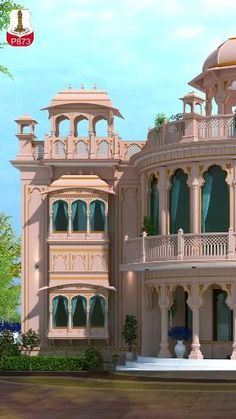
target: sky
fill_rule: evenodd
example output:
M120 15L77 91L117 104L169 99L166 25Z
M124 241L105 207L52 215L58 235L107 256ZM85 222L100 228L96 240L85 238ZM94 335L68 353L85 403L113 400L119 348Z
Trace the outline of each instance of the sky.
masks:
M182 111L180 97L192 90L188 83L193 77L200 73L203 62L214 49L228 38L236 35L235 19L236 7L236 0L69 0L65 1L59 0L17 0L31 12L31 23L35 32L35 41L30 47L18 48L8 46L0 51L0 63L10 69L14 77L13 81L0 73L0 209L12 217L12 222L16 232L20 234L21 205L20 200L20 174L8 161L15 158L18 148L15 119L26 112L38 121L37 132L38 139L42 139L45 133L49 133L49 124L47 111L40 111L59 90L67 89L69 85L78 90L82 84L89 90L95 83L99 89L107 91L115 106L119 108L125 119L116 121L116 130L124 140L145 140L149 126L153 126L154 117L159 112L163 112L168 116ZM0 36L0 42L5 41L5 31Z

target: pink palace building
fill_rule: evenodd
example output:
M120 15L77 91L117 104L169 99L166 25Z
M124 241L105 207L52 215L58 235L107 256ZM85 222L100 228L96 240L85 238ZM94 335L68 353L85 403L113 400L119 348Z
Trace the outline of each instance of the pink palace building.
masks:
M21 173L22 197L22 318L23 332L31 328L40 332L42 350L53 348L76 351L90 343L101 346L109 345L117 351L126 350L121 331L127 313L136 314L138 321L137 353L148 356L173 357L173 345L168 338L168 330L171 325L187 325L194 332L186 354L191 358L236 358L236 119L234 115L236 104L236 38L230 38L216 49L205 61L201 73L188 83L201 94L192 91L182 98L183 112L181 118L163 124L159 132L154 128L149 130L146 141L122 140L114 129L115 117L122 118L122 114L112 103L106 92L97 89L61 90L46 108L51 124L51 133L38 141L35 132L36 121L27 115L17 118L19 153L12 163ZM155 235L141 234L144 216L151 216L155 229ZM101 119L106 121L107 131L105 136L99 136L97 132ZM82 137L80 127L87 123L87 135ZM67 135L63 135L61 129L65 122L69 125Z

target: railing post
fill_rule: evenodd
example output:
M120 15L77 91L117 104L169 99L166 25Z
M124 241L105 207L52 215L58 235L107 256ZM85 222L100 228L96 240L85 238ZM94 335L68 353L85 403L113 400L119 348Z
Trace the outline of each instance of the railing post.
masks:
M181 228L178 230L177 241L177 259L179 260L183 260L184 252L184 244L183 231Z
M128 262L127 249L127 242L129 238L128 234L127 236L126 234L124 237L124 241L123 256L124 262L125 264L127 260Z
M227 258L230 259L234 258L235 254L235 239L232 226L230 226L228 230L227 245L228 243L227 250Z
M142 256L141 254L142 258L142 262L145 262L146 261L146 257L145 242L145 238L147 237L147 233L144 231L143 230L142 237Z

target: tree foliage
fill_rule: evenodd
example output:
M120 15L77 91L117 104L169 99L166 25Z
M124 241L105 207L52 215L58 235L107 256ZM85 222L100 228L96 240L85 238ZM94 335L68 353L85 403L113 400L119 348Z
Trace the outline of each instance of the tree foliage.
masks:
M15 321L19 320L19 314L16 312L19 305L20 289L20 285L16 283L16 279L20 277L20 239L16 237L10 222L10 217L3 213L0 213L0 319L10 321L15 320Z
M165 122L168 122L168 119L164 113L158 113L155 117L154 124L157 132L159 132L162 126Z
M135 315L131 314L127 314L123 328L122 334L124 338L125 342L128 346L130 353L132 350L132 348L135 343L136 343L137 337L137 320Z
M10 12L15 9L22 9L22 6L15 2L11 0L0 0L0 32L7 29L9 25L10 21ZM0 73L4 74L12 78L12 74L8 68L2 65L0 65ZM3 47L8 44L4 43L0 43L0 48L4 48Z

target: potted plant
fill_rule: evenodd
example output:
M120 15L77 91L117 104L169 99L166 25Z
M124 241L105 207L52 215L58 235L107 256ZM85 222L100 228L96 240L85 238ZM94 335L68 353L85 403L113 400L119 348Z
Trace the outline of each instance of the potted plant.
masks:
M158 113L155 117L155 119L154 121L156 132L157 130L158 134L161 128L164 123L168 122L168 119L164 113Z
M181 326L175 326L170 329L168 333L169 337L173 340L177 340L177 344L176 344L174 349L177 358L183 358L185 354L186 350L186 347L183 341L187 341L191 336L192 335L192 331L189 329L185 327Z
M144 231L146 232L148 236L153 235L155 235L155 228L152 220L151 217L147 216L145 216L143 220L143 225L141 230L142 234Z
M123 328L122 334L126 344L127 344L128 348L128 352L126 354L126 359L127 361L131 361L134 359L134 355L132 351L133 344L134 345L135 345L137 338L137 320L135 315L131 314L127 314Z

